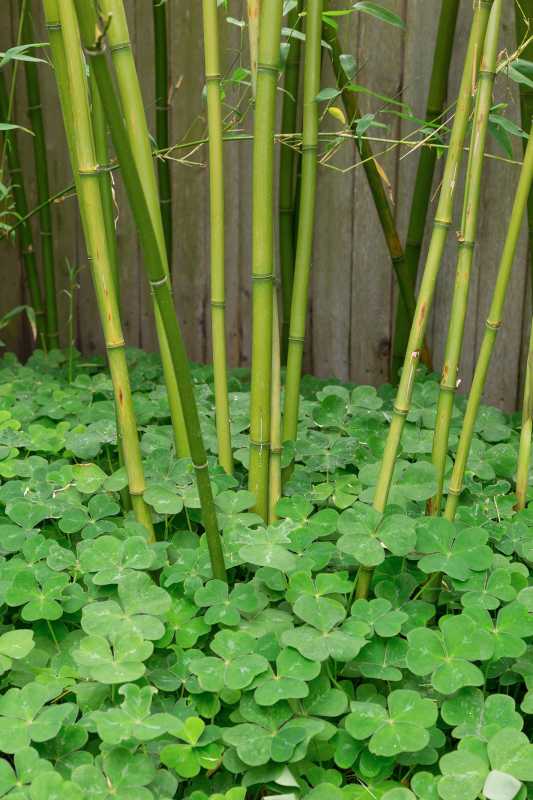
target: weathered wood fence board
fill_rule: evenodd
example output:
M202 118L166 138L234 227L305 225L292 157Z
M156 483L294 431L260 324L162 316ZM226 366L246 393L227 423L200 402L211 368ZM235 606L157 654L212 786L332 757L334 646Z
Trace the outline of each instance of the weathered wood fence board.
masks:
M386 250L362 168L356 165L354 142L346 142L320 172L309 322L305 365L316 374L376 384L386 379L397 294ZM357 81L376 91L405 100L420 117L424 113L439 7L439 0L382 0L408 22L405 34L362 14L342 21L343 49L355 55L360 71ZM206 147L193 151L175 150L172 161L174 230L172 275L177 307L192 359L209 359L211 346L209 312L209 207ZM248 364L250 351L251 142L229 142L225 148L227 235L226 239L228 351L232 364ZM468 389L487 312L519 169L503 161L491 160L484 178L482 211L461 370L462 389ZM199 0L168 0L171 62L171 142L181 142L205 136L205 109L203 99L203 48ZM487 400L509 409L517 407L523 375L531 306L524 227L487 391ZM62 343L66 345L69 313L66 261L80 270L75 305L77 343L85 353L102 352L102 339L81 236L75 196L53 204ZM143 274L135 231L117 174L116 189L124 329L129 343L155 350L156 342L150 300ZM54 193L72 182L51 68L40 69L49 157L51 189ZM129 21L151 127L154 115L152 0L127 0ZM417 156L397 146L379 158L391 186L399 228L405 237ZM429 336L437 368L442 360L455 271L456 243L451 235L438 285ZM17 247L4 244L1 249L2 279L0 314L27 299ZM246 59L246 31L232 24L222 25L224 64L229 71ZM450 84L450 98L458 87L473 1L462 0ZM6 10L0 23L0 48L4 50L16 41L19 0L5 0ZM21 133L19 140L30 204L36 205L31 137ZM29 345L28 326L17 320L1 335L10 348L26 355ZM506 0L500 49L514 50L514 0ZM508 103L508 113L518 121L517 87L500 78L497 99ZM23 69L19 69L15 116L19 124L27 124ZM412 125L390 114L384 137L399 138L408 135ZM38 39L45 40L39 1L33 0ZM230 15L243 18L243 0L230 0ZM379 101L361 97L363 111L379 109ZM323 86L332 85L331 67L324 58ZM340 124L330 117L323 122L324 129L338 130ZM249 112L241 124L244 132L252 131ZM443 164L439 162L434 187L437 191ZM37 220L33 220L35 247L39 246ZM388 149L386 143L375 143L376 154ZM460 216L460 186L455 219ZM517 141L515 156L522 155Z

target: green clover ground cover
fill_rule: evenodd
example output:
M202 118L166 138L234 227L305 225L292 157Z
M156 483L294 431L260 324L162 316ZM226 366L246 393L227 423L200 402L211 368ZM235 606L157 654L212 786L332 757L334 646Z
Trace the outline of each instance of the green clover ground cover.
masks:
M518 441L518 418L487 407L481 412L456 523L424 517L425 504L436 488L430 458L438 385L433 375L417 384L386 515L381 516L370 508L393 399L392 388L352 387L306 378L298 442L284 451L285 464L295 457L296 466L278 510L279 521L268 527L251 510L254 500L245 488L248 445L248 374L235 370L230 387L236 474L230 478L217 466L211 371L197 366L194 373L231 586L212 579L191 463L175 459L158 359L133 350L129 354L147 483L146 499L153 508L159 542L151 546L130 513L121 511L120 492L127 483L118 463L111 383L101 364L76 360L72 383L62 354L34 355L24 367L9 355L0 362L0 673L0 796L16 800L160 800L280 796L280 800L463 800L533 798L533 595L533 511L514 512L512 491ZM369 600L354 600L354 580L360 566L375 568ZM424 591L424 583L434 571L444 575L443 591ZM452 456L465 402L459 397L451 438Z

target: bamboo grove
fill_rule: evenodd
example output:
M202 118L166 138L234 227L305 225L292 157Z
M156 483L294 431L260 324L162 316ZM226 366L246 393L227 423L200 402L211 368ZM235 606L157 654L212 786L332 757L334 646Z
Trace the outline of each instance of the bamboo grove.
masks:
M452 469L448 470L451 432L480 218L488 136L495 112L494 81L514 63L528 66L533 52L533 3L516 3L517 53L502 56L501 32L505 0L475 0L469 13L470 33L456 99L448 94L450 66L457 61L455 38L460 0L442 0L425 114L419 127L420 143L410 156L417 159L412 191L407 198L407 235L403 241L371 133L361 129L357 69L342 31L342 14L325 0L248 0L246 5L247 88L252 117L252 142L251 319L251 370L248 487L254 499L254 510L268 525L277 521L278 502L293 471L292 459L301 421L301 385L317 220L318 176L328 138L321 125L328 110L342 125L360 160L398 288L390 373L396 395L372 503L377 520L385 516L420 364L441 369L432 454L437 489L427 506L427 515L455 519L496 337L502 323L506 296L524 217L532 237L533 138L527 136L532 124L533 68L520 72L520 106L524 145L514 201ZM170 106L172 102L170 63L172 36L166 0L153 0L155 110L151 121L144 104L123 0L20 0L17 46L24 55L0 71L0 112L3 123L2 168L11 187L15 238L21 254L38 347L49 353L59 347L58 268L39 74L52 66L60 104L87 253L114 392L119 453L129 484L122 500L155 541L152 513L144 498L144 471L127 363L121 299L122 269L117 242L115 180L121 180L137 232L154 316L176 456L192 460L214 577L226 581L226 568L193 382L172 291L174 249L180 233L173 214ZM197 5L203 28L207 161L209 172L210 307L218 463L229 478L235 473L227 347L227 223L225 205L227 142L227 131L222 34L228 3L204 0ZM455 211L460 209L455 278L442 365L434 365L426 337L445 247L451 237ZM13 122L17 70L23 68L35 164L40 246L35 246L18 142L24 134ZM516 487L517 509L527 506L533 419L533 332L528 353ZM42 12L48 32L48 60L34 57L34 19ZM355 596L366 599L372 584L372 568L359 568ZM348 13L371 10L379 25L389 22L374 4L355 3ZM324 90L326 68L334 75L335 87ZM439 584L439 574L429 579L432 588Z

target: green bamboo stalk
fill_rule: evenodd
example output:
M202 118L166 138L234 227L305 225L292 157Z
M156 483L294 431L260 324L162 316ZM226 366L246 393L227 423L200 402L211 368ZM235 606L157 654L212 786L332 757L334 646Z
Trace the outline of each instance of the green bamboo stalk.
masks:
M107 242L111 263L117 300L120 310L120 283L118 267L118 254L117 241L114 218L115 214L113 196L113 190L110 170L111 166L108 155L107 127L104 112L93 72L89 72L89 81L91 97L92 118L96 160L99 166L99 174L100 188L105 224Z
M18 242L30 298L30 302L35 314L37 337L43 350L47 350L45 315L41 288L38 273L32 232L30 223L26 222L18 228ZM28 205L16 135L16 131L4 132L5 149L8 169L11 181L11 193L16 214L20 219L28 216ZM9 110L9 96L3 72L0 70L0 119L8 122Z
M166 150L169 146L169 75L167 33L167 0L153 0L154 53L155 57L156 139L158 150ZM170 163L166 157L160 157L157 161L158 180L161 211L168 263L172 264L172 199Z
M41 242L41 253L44 284L45 318L47 347L51 349L59 347L59 326L56 288L52 217L50 205L45 203L50 194L48 172L46 144L37 63L25 60L24 65L29 116L33 135L32 140L34 154L37 200L40 205L39 219ZM34 43L34 34L30 11L27 5L22 20L22 43Z
M217 0L203 0L204 44L209 136L210 207L211 312L216 424L219 462L228 474L233 474L227 371L225 308L225 242L223 134Z
M449 322L437 409L436 423L433 441L432 460L436 468L437 490L429 505L429 513L439 515L441 505L451 420L453 411L468 303L470 282L477 232L486 139L494 85L502 9L502 0L494 0L486 34L479 74L469 154L461 228L458 244L458 252L455 283Z
M125 125L121 107L115 93L113 81L101 43L101 35L98 31L98 40L94 40L96 25L93 6L87 4L85 0L75 0L84 43L96 79L123 177L130 204L138 230L146 268L165 339L169 343L172 365L179 389L201 505L202 515L214 576L225 581L226 576L214 502L209 477L207 457L203 441L188 360L176 315L170 285L170 278L167 267L165 248L161 246L134 157L130 138Z
M297 435L301 374L307 313L309 283L311 267L316 201L316 192L318 165L317 153L318 139L318 106L316 99L320 89L322 16L323 0L308 0L306 20L306 41L304 67L302 155L302 172L298 229L290 321L283 421L283 441L295 440Z
M281 467L282 445L281 410L281 355L277 289L274 286L273 299L272 355L272 378L271 411L270 448L269 477L269 513L268 520L271 525L277 519L276 507L282 492L282 474Z
M465 60L457 104L444 171L438 205L429 248L399 386L394 403L392 419L386 443L373 502L373 508L382 514L385 510L405 420L410 408L415 377L434 294L436 282L453 214L453 200L463 153L463 147L472 105L472 98L477 71L477 58L484 41L492 0L476 0L473 22ZM357 597L367 597L373 571L361 568L356 591Z
M335 29L329 25L325 25L323 31L324 38L329 46L329 52L337 83L338 88L342 93L342 99L348 121L353 133L382 230L391 261L392 267L397 279L401 299L410 317L414 315L416 303L414 288L410 281L405 262L405 256L391 206L373 154L372 146L368 140L359 138L356 129L357 123L361 116L355 93L347 88L348 82L340 58L343 52ZM431 357L425 341L422 345L422 362L431 368Z
M144 190L159 245L166 252L164 233L147 122L130 39L126 16L122 0L99 0L98 6L101 11L107 25L107 35L117 78L117 86L132 150ZM184 417L168 344L165 339L162 323L159 317L159 312L155 309L155 321L173 429L177 457L186 457L190 455L190 451ZM168 262L165 256L166 271L169 272Z
M520 0L520 3L515 3L516 25L516 42L518 47L529 38L533 36L533 0ZM521 119L523 129L528 130L533 114L533 90L530 86L521 83L519 87L520 95ZM532 291L531 298L533 303L533 190L528 201L528 237L530 272L532 278L531 283ZM529 61L533 61L533 39L527 45L521 53L521 57ZM527 144L525 140L522 145L526 148Z
M293 283L295 248L297 236L296 179L296 166L299 159L293 147L282 146L280 153L279 178L279 248L282 306L282 339L281 344L282 362L286 363L288 348L288 342ZM301 43L299 38L291 35L284 73L284 90L282 102L281 131L283 135L295 133L297 124ZM293 31L297 26L303 2L299 1L290 12L287 19L287 27Z
M415 291L418 268L429 206L437 157L437 149L431 146L423 146L420 152L411 205L405 249L405 266L411 285ZM438 124L444 111L448 88L448 80L460 0L442 0L426 109L425 119L430 123ZM412 320L408 313L400 297L397 302L395 331L393 339L392 374L396 376L403 362ZM429 139L428 144L433 144Z
M254 127L253 172L252 279L253 283L252 360L250 421L250 449L249 488L256 498L255 510L266 520L268 515L269 470L270 450L273 292L274 263L273 226L274 133L282 10L283 0L273 0L263 4L260 21L257 72L257 86Z
M517 464L516 485L516 510L521 511L526 507L528 490L533 424L533 320L532 320L529 343L524 391L522 414L522 423Z
M253 97L256 97L257 66L258 62L259 27L261 8L261 0L247 0L247 8L248 28L249 40L250 62L250 67Z
M509 225L496 279L490 308L472 382L450 481L444 515L449 521L454 519L463 485L463 481L475 428L478 412L482 399L489 367L498 332L502 325L505 300L517 247L521 231L521 226L531 189L533 178L533 124L532 126L510 216ZM525 377L529 392L529 377ZM527 432L523 427L524 438L527 438ZM530 358L528 358L528 369L530 366ZM519 491L517 477L517 496ZM526 422L531 418L526 415ZM523 407L528 408L528 403Z
M62 30L63 59L54 60L57 38L51 51L56 73L66 68L66 72L57 79L61 102L67 122L66 128L69 148L73 148L72 165L76 177L82 222L108 357L130 494L136 518L146 527L151 541L155 540L150 510L144 501L144 476L122 331L106 234L100 191L99 171L95 151L90 115L87 80L74 7L71 0L44 0L46 22L50 30ZM75 136L72 123L76 119Z

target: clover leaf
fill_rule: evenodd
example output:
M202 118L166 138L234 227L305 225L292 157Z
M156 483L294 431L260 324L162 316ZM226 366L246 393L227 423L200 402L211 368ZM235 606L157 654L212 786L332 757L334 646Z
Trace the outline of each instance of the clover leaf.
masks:
M132 536L122 541L113 536L103 535L95 539L80 543L79 551L79 560L81 569L85 573L94 573L93 580L95 584L100 585L119 583L125 575L129 574L133 570L145 570L150 568L154 560L154 553L144 539L139 536Z
M216 579L209 581L195 592L195 603L201 607L208 607L205 617L205 622L209 625L220 623L230 626L240 625L241 620L241 613L255 613L268 605L267 598L253 581L245 584L236 584L230 594L227 583Z
M19 629L6 632L0 636L0 674L10 669L14 660L26 658L25 657L31 652L35 645L33 631L26 629Z
M442 800L474 800L480 795L489 770L487 762L482 756L467 750L458 750L446 754L440 759L439 766L443 777L438 781L438 793Z
M98 734L103 741L109 744L117 745L123 740L136 739L142 742L149 741L166 733L174 723L174 718L167 713L151 714L152 696L156 691L153 687L149 686L140 687L134 684L124 684L118 691L124 698L120 707L112 708L105 711L94 711L90 717L96 724Z
M265 676L261 677L254 694L255 701L260 705L270 706L281 700L304 698L309 694L308 682L317 677L320 672L320 663L304 658L297 650L290 648L284 648L276 658L276 670Z
M388 711L376 703L355 701L351 705L351 712L345 719L346 730L356 740L366 739L370 737L369 746L370 751L379 756L389 757L404 752L415 752L424 748L429 743L429 734L427 729L435 724L438 714L437 706L433 701L423 698L415 691L399 689L391 692L387 700Z
M469 736L476 736L487 741L502 728L512 728L520 731L523 726L523 718L516 712L514 699L507 695L496 693L485 698L483 694L479 689L469 688L462 688L452 697L446 699L442 705L441 712L442 717L447 724L455 726L451 734L457 738L463 738Z
M76 706L70 703L66 703L50 706L46 704L58 694L56 687L48 688L35 682L26 684L22 689L10 688L0 699L0 750L6 753L16 753L29 745L31 741L38 742L44 742L55 737L61 728L66 718L76 712Z
M490 659L494 652L494 643L489 632L478 627L466 613L460 615L444 618L439 622L440 631L424 628L417 628L409 632L408 637L409 648L407 654L407 665L414 674L422 676L431 675L431 683L436 690L443 694L451 694L464 686L475 686L482 685L484 681L483 673L472 661L482 661Z
M367 506L357 502L353 507L349 508L340 515L338 522L338 530L341 535L337 543L338 550L353 557L361 564L366 567L373 567L380 564L385 560L385 547L396 555L404 556L413 550L416 541L414 520L406 516L395 514L384 516Z
M101 636L93 635L82 638L78 649L73 652L74 661L85 671L89 677L98 682L114 684L135 681L145 673L144 661L153 653L153 645L134 632L119 635L109 640Z
M370 601L360 598L352 605L351 614L353 618L363 621L379 636L384 637L388 637L395 636L399 633L404 622L408 619L408 615L402 611L398 610L392 608L392 604L388 600L381 598L377 598Z
M488 533L480 528L468 528L458 531L457 526L447 520L436 517L428 517L417 526L417 551L424 554L418 563L419 568L426 573L442 572L459 580L466 580L473 572L482 571L488 568L492 561L492 551L487 545Z
M211 643L210 648L217 654L218 658L209 656L193 659L189 665L191 672L197 676L200 685L204 690L214 692L221 691L224 686L230 689L236 690L243 689L251 683L255 677L268 669L268 662L263 656L253 653L255 646L255 641L251 635L240 631L221 630L217 633Z
M69 577L64 574L55 574L50 571L38 581L30 568L21 571L16 575L5 596L5 602L10 606L24 606L21 612L22 619L30 622L41 619L56 620L62 616L63 610L60 600L62 599L64 590L69 583Z

